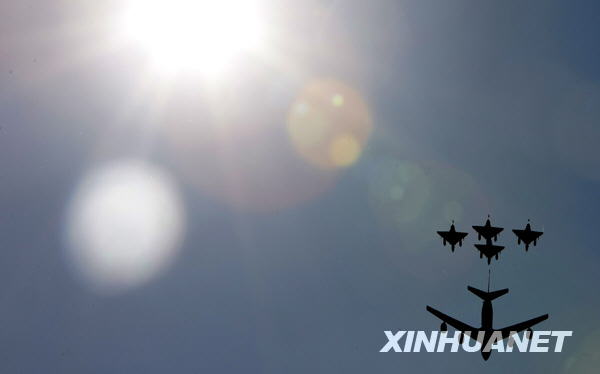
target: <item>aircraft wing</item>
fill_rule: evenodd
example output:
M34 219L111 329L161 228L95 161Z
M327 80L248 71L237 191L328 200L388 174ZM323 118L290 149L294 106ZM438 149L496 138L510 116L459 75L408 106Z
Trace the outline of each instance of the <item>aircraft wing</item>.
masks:
M492 246L491 253L492 251L492 256L493 256L501 252L504 248L504 246Z
M498 227L493 227L491 228L494 233L494 236L498 234L503 231L504 228Z
M544 232L534 231L530 231L515 229L511 230L516 234L517 237L524 241L533 241L540 237L543 233Z
M473 229L477 232L483 236L488 235L492 237L493 237L497 235L501 232L502 232L504 228L500 227L490 226L492 227L482 226L472 226Z
M503 339L510 337L511 333L516 332L520 332L530 328L535 325L547 319L549 314L546 314L520 323L519 323L497 330L502 332Z
M459 240L461 240L465 238L468 234L469 233L463 232L457 232L457 234L459 238Z
M522 238L524 236L525 230L515 229L511 230L518 236L516 237Z
M459 331L476 331L477 329L453 318L427 305L426 310L444 322L445 322Z
M439 235L444 239L448 241L450 236L448 231L437 231L438 235Z
M540 237L543 233L543 232L536 231L532 231L531 233L534 240Z
M477 250L481 252L485 255L489 257L492 257L501 252L504 248L504 246L500 246L484 244L474 244Z

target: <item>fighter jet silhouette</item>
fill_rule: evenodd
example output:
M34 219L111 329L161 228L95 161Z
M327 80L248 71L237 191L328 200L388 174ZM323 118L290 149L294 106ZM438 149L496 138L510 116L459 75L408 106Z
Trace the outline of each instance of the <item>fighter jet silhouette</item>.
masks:
M480 241L483 236L486 240L494 238L494 241L497 241L497 235L504 230L502 229L504 228L491 226L490 219L490 218L489 214L486 222L484 226L472 226L474 230L478 233L478 238Z
M518 244L521 244L521 241L523 241L525 245L525 250L528 251L528 247L532 241L534 246L535 246L539 237L544 233L537 231L532 231L530 225L529 220L524 230L514 229L512 230L516 235L518 239Z
M488 266L491 262L492 256L498 260L499 254L504 248L504 246L493 245L491 239L487 239L485 244L474 244L474 245L480 253L480 258L482 258L484 254L487 258Z
M467 287L469 291L476 295L483 300L481 316L481 327L476 328L453 318L427 305L425 309L431 313L442 321L440 329L443 332L447 331L447 324L461 332L459 340L459 344L463 344L464 335L481 343L481 354L484 360L488 360L491 354L488 344L492 344L499 340L504 340L515 334L527 329L530 338L532 332L531 327L547 319L549 314L547 314L519 323L499 329L493 329L493 311L492 300L508 293L509 289L505 289L489 292L489 280L488 283L488 292L483 291L470 286ZM493 336L494 340L489 342ZM497 335L501 335L501 338Z
M469 234L465 232L456 232L454 222L453 220L449 231L436 231L443 239L443 245L445 246L447 242L451 245L452 252L454 252L455 246L458 243L462 247L462 242L464 238Z

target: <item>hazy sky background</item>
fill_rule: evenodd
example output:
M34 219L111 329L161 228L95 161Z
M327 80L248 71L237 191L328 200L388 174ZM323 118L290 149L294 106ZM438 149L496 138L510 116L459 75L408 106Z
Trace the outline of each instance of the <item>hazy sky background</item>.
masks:
M1 372L120 373L331 373L467 371L596 373L600 335L597 236L600 172L600 8L595 1L313 1L269 3L270 46L277 64L248 55L229 75L213 83L181 78L166 82L140 73L143 60L135 50L103 48L111 14L119 2L101 5L88 2L18 0L0 3L0 360ZM183 230L172 262L149 280L125 290L103 292L93 288L76 267L68 249L69 209L82 180L97 168L131 159L141 160L167 174L182 206ZM486 287L488 266L476 253L471 225L483 223L487 215L505 230L498 242L508 247L492 265L492 288L510 288L510 293L494 302L496 328L549 312L550 318L536 328L543 330L575 330L561 354L494 354L485 364L478 354L378 353L386 341L383 330L435 330L440 322L424 310L429 304L468 323L479 324L481 303L465 286ZM372 118L372 132L358 161L347 168L319 171L294 150L286 126L294 100L310 81L332 79L359 94ZM434 233L447 228L452 218L470 237L453 255ZM528 219L545 234L526 254L509 230L523 227Z

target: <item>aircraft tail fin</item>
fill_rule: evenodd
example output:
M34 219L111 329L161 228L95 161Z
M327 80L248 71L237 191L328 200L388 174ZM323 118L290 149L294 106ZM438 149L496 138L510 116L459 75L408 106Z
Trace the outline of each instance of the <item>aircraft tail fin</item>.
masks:
M483 291L470 286L468 286L468 290L483 300L488 300L490 301L495 299L508 293L509 289L503 289L495 291L489 292Z

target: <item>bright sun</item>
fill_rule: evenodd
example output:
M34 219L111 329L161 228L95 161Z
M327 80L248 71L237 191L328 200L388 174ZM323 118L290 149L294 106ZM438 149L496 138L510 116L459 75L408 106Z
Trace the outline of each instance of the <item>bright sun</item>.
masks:
M206 73L214 73L229 65L239 54L255 50L259 47L264 36L264 24L257 0L132 0L126 9L122 21L122 30L126 39L142 47L150 59L152 64L164 71L194 70Z

